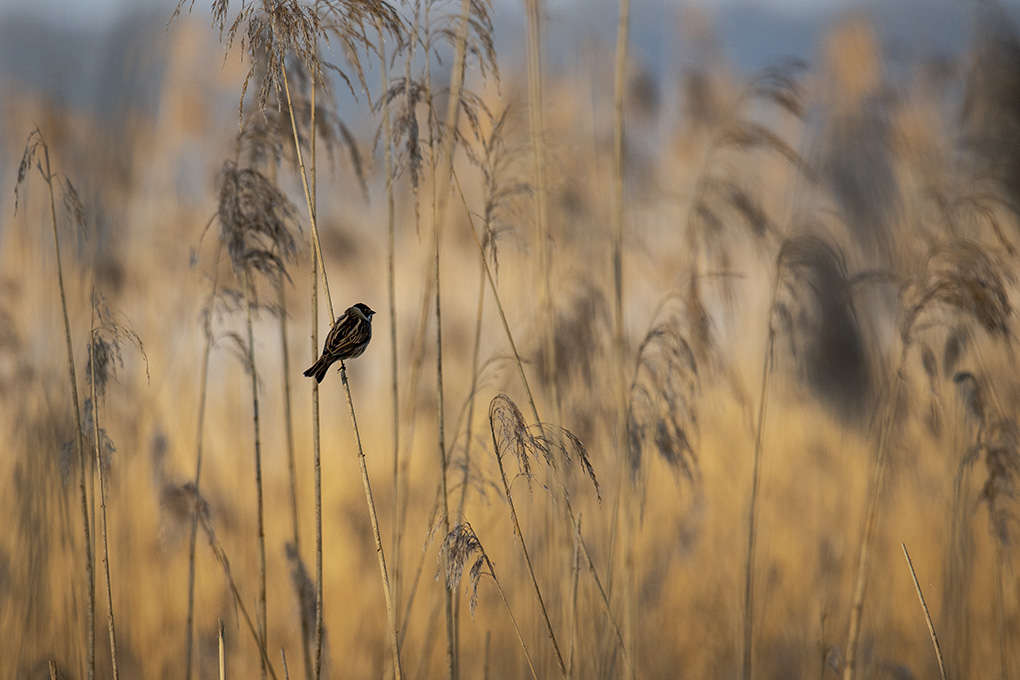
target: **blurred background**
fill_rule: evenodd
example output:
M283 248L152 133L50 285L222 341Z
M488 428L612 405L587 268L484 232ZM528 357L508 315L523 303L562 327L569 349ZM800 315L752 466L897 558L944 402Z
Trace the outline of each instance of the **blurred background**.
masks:
M454 166L458 180L441 229L443 394L437 389L432 206L438 145L422 99L400 120L408 88L383 96L378 56L362 49L363 87L338 40L322 45L322 57L351 74L352 89L330 74L328 133L317 146L318 224L335 313L360 300L376 310L373 345L347 367L389 567L406 678L447 678L438 433L444 429L451 525L469 521L491 561L472 612L467 574L458 588L460 678L513 678L560 674L520 548L527 544L571 678L748 678L742 655L750 638L755 678L829 678L842 676L851 655L862 678L935 678L939 667L901 544L909 548L952 677L1016 677L1020 670L1020 604L1012 565L1020 460L1015 353L1016 248L1020 230L1020 7L990 2L631 1L621 178L615 175L615 66L619 4L606 0L551 0L542 7L544 180L535 171L525 3L494 0L489 17L499 79L478 48L467 61L475 117L462 120ZM245 46L213 21L209 4L138 0L0 1L0 517L0 678L86 677L84 546L74 420L54 237L57 233L84 430L91 443L90 337L106 337L110 381L100 405L112 597L123 677L216 677L221 621L230 677L256 677L261 661L230 585L254 612L257 579L251 350L257 358L269 591L267 652L279 676L308 677L308 596L315 574L312 396L301 370L311 363L311 234L288 126L260 158L240 131L281 119L274 94L259 113ZM344 389L333 371L321 385L324 677L393 677L392 640ZM281 280L260 280L250 345L238 272L220 246L225 176L246 162L279 188L278 216L295 230L295 252ZM489 407L500 393L515 401L529 425L577 436L598 480L598 496L567 436L534 450L530 477L507 455L522 531L516 535L494 450L501 431ZM460 2L431 2L437 40L429 72L438 120L444 120L454 51L447 42ZM863 529L872 510L875 526L857 649L850 642ZM112 677L104 577L96 574L97 677ZM425 61L386 41L388 84L425 76ZM211 530L190 554L198 450L203 456L200 499ZM393 309L390 305L386 146L394 152ZM90 476L92 542L102 569L98 481ZM484 275L471 225L481 230L500 306ZM410 132L420 129L425 171L413 180ZM195 564L194 650L187 621L191 562ZM517 350L536 401L533 412L514 358ZM544 183L546 233L536 218L540 180ZM619 307L614 291L615 254L623 271ZM399 128L386 139L383 102ZM416 3L396 6L409 29ZM622 198L622 237L612 221ZM319 300L319 339L329 329Z

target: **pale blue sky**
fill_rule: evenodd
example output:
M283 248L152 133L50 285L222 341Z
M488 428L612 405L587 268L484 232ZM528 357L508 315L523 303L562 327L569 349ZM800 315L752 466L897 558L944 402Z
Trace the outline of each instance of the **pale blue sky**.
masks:
M100 23L107 20L116 13L133 7L164 8L169 16L177 0L0 0L0 18L12 11L40 16L57 22L83 25ZM688 4L699 4L708 6L733 5L753 6L790 11L829 9L853 4L852 0L696 0L692 2L684 0ZM593 0L547 0L548 9L553 12L565 6L575 5ZM195 11L208 13L211 3L207 0L195 0ZM494 0L498 10L502 6L523 5L523 0ZM642 0L631 0L632 7L638 5Z

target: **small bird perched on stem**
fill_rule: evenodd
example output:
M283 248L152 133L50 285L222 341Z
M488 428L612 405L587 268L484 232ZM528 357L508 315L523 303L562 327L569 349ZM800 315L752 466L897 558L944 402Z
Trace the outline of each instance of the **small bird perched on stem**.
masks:
M349 308L338 318L326 338L321 355L314 365L304 371L303 376L314 377L320 384L329 369L336 361L341 361L342 369L344 360L359 356L364 352L370 341L372 333L371 320L375 312L363 303L357 303Z

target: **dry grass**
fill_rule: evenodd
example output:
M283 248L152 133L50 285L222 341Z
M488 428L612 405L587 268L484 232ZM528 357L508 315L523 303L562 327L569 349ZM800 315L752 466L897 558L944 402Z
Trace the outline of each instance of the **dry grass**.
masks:
M941 669L931 645L937 631L947 677L1016 677L1020 640L1020 594L1012 577L1020 478L1019 383L1016 376L1017 100L1018 33L993 8L974 8L989 25L953 63L892 69L866 16L833 27L816 63L769 66L748 78L685 64L684 87L651 94L636 62L616 65L609 45L563 72L541 65L550 23L570 20L530 2L529 62L495 54L491 34L502 18L487 1L214 4L213 21L226 46L187 3L169 29L160 112L118 126L28 95L7 102L2 155L20 169L15 214L13 188L0 194L0 458L0 637L0 678L79 677L99 677L225 677L332 677L736 677L934 677ZM284 370L312 359L308 328L326 328L316 317L360 300L377 309L374 345L316 391ZM220 218L219 239L205 236L214 214Z

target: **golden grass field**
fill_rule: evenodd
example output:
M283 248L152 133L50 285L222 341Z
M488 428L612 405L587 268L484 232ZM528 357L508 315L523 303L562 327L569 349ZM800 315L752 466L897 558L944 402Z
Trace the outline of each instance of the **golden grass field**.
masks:
M0 678L313 678L319 649L322 678L936 678L941 668L903 549L908 550L950 678L1016 678L1020 672L1020 604L1013 565L1020 452L1015 312L1020 196L1020 35L993 4L974 6L974 40L954 58L892 66L867 15L850 15L827 27L809 64L768 64L751 76L736 75L693 14L677 22L678 39L702 46L701 66L686 65L659 88L634 60L613 79L620 46L602 45L562 69L538 61L542 32L513 60L487 51L496 13L484 2L397 5L350 2L233 5L212 20L198 5L152 35L144 58L162 62L156 106L103 117L21 89L5 96L0 235ZM333 369L314 395L301 371L313 361L331 324L287 107L289 87L334 316L359 300L376 310L372 346L347 366L349 391ZM444 534L467 522L473 530L461 582L447 591ZM333 70L316 92L317 142L312 153L308 73L323 59L349 76L357 103ZM455 66L468 54L456 144L448 134ZM317 556L316 458L321 458L321 558ZM316 579L321 559L321 648L316 639ZM67 350L72 350L78 406L73 403ZM261 603L260 551L265 550L265 607Z

